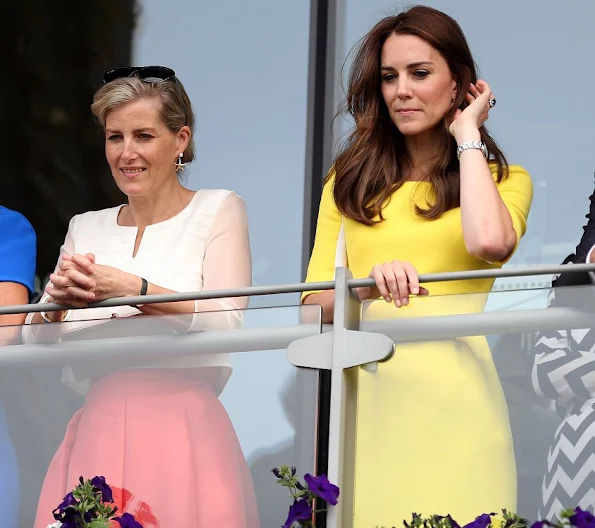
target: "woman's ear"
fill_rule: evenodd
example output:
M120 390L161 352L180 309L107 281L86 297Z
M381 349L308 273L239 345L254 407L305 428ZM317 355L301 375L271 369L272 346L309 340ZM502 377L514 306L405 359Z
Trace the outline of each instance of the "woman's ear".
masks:
M453 80L451 96L451 106L454 105L454 104L456 100L459 88L457 83L456 80Z
M190 140L191 134L191 130L188 126L184 126L178 131L177 140L177 150L180 152L184 152L186 149Z

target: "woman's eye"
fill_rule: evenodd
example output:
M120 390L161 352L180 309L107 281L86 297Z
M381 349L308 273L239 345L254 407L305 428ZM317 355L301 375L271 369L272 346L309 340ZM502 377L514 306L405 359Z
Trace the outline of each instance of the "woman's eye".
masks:
M152 136L149 134L139 134L138 138L139 137L142 140L148 140L152 139Z
M122 138L120 137L122 136L115 134L108 136L108 141L116 141Z
M382 76L382 80L386 82L390 82L395 79L396 79L396 75L391 73L387 73Z
M428 71L424 70L417 70L414 72L414 76L419 79L422 79L426 77L429 73Z

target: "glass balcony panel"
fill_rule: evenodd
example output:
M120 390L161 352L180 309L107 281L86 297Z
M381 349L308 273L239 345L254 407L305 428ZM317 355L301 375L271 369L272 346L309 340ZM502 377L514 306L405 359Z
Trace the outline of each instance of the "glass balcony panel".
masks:
M564 508L582 507L593 511L595 502L595 327L595 286L551 289L544 289L414 298L409 308L397 308L380 299L362 304L362 330L387 334L397 343L394 356L374 369L357 369L358 397L355 478L355 526L398 526L413 513L451 515L462 525L483 513L500 512L503 507L516 512L532 521L543 518L552 519Z
M133 496L126 510L145 518L144 528L152 528L151 514L161 519L161 528L176 510L192 507L179 504L192 489L210 490L219 486L220 506L215 501L209 508L220 508L222 516L235 498L221 496L226 486L249 497L253 486L255 500L245 502L257 506L260 526L282 525L287 514L289 499L286 490L277 485L270 469L281 464L297 465L302 473L313 471L316 435L318 372L293 367L286 360L285 349L293 340L321 333L320 310L315 306L290 306L172 316L148 316L34 325L0 328L0 396L5 418L0 423L3 450L4 484L14 492L6 497L20 504L19 528L34 527L35 512L47 469L58 448L64 457L57 465L66 470L69 490L76 484L68 460L88 478L101 474L117 488L126 488ZM155 481L164 497L160 504L152 504L132 488L146 481ZM67 489L53 480L51 507L45 508L47 524L52 522L51 510L57 506ZM114 475L114 468L127 467L108 458L113 454L126 455L134 466L134 474ZM207 468L186 469L190 454ZM239 487L230 485L245 466L246 472ZM204 408L195 387L205 387ZM164 437L171 440L171 450L161 451ZM137 455L145 453L151 456L140 465ZM187 413L187 423L179 430L182 413ZM230 475L216 472L228 463ZM182 481L200 474L202 482ZM136 428L128 437L127 420ZM88 462L80 462L81 452L90 457ZM120 442L131 442L124 448L113 447ZM94 446L92 453L84 452L88 445ZM123 491L116 499L121 508ZM163 512L163 501L168 501L167 512ZM172 469L174 458L179 467Z

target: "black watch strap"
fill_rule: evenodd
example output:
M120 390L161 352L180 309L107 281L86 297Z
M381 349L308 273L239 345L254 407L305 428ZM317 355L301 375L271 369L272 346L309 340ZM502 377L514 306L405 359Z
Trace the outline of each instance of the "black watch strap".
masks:
M145 278L141 278L142 283L141 284L141 288L139 294L139 296L143 296L147 294L148 286L148 282ZM138 305L129 305L134 308L139 309Z
M148 286L148 282L146 279L142 278L141 277L142 284L141 289L139 295L145 295L147 294Z

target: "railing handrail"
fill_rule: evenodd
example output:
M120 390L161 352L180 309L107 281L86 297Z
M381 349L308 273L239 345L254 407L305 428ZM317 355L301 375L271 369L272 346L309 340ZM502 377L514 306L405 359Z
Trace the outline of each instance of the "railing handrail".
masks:
M454 281L499 278L521 277L545 275L553 275L563 273L578 273L595 272L595 264L575 264L567 265L550 265L530 266L515 268L511 268L492 270L492 269L423 274L419 276L420 283L447 282ZM374 280L367 278L365 279L353 279L348 282L349 288L369 287L374 285Z
M89 304L88 308L124 306L128 305L215 299L222 298L271 295L287 293L300 293L312 291L322 291L335 289L335 281L318 282L265 286L254 286L242 288L176 293L114 298L95 303ZM595 272L595 264L560 265L532 266L492 270L459 271L429 274L423 274L419 276L420 283L425 283L498 278L504 278L567 273L576 273ZM0 315L24 313L45 312L64 310L65 306L53 303L31 304L7 306L0 306ZM368 278L348 280L349 289L373 286L375 280ZM69 309L87 309L71 307Z

